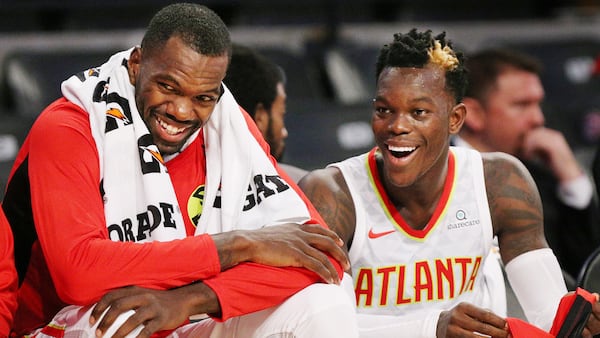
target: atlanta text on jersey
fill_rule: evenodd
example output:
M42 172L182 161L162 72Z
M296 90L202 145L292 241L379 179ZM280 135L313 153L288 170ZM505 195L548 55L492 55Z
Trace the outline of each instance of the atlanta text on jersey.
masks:
M390 306L452 299L465 292L472 291L483 257L455 257L453 258L437 259L418 261L411 266L407 265L396 265L376 267L364 267L356 271L355 278L356 283L355 290L356 299L358 307Z

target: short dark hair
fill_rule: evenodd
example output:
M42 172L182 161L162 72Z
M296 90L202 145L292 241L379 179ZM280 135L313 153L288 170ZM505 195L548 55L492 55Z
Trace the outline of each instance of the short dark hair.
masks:
M238 44L233 44L230 64L227 71L226 77L223 81L232 93L236 100L250 115L254 117L256 107L260 102L269 112L277 94L277 83L284 83L284 77L282 69L276 64L260 53L256 50L252 48Z
M198 53L209 56L213 56L230 55L231 41L229 32L225 24L217 14L205 6L197 4L187 3L175 3L167 6L158 11L151 20L142 40L141 46L143 52L152 52L156 50L160 50L171 37L176 36L180 37L184 42Z
M428 30L420 32L414 27L407 34L399 33L394 34L394 40L389 44L384 45L381 49L376 64L376 78L378 79L384 68L391 67L416 67L421 68L431 63L436 64L445 70L446 86L455 98L456 102L462 101L467 84L467 77L464 62L464 56L462 52L454 49L451 41L446 39L446 33L442 32L436 36L432 36L432 31Z
M504 48L492 48L488 49L484 49L469 55L467 59L466 65L468 72L469 85L466 92L466 96L471 97L481 102L486 103L488 92L496 86L497 78L503 73L508 70L513 69L521 70L539 75L542 70L542 65L538 60L533 57L512 49Z

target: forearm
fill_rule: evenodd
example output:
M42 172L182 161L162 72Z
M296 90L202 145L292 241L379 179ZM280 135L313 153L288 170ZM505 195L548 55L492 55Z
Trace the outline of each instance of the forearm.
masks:
M168 289L184 285L219 273L220 269L216 248L211 238L207 236L190 237L172 242L137 243L112 241L109 237L105 218L103 197L100 192L101 178L98 155L94 140L89 129L88 113L80 112L64 102L63 107L42 115L33 127L29 136L28 175L31 194L31 209L37 237L57 291L62 300L70 304L86 305L96 301L109 290L130 285L135 285L156 289ZM27 212L26 206L17 205L18 211ZM70 145L66 152L65 144Z
M131 285L154 289L169 289L188 284L215 275L220 271L214 248L203 245L198 241L194 242L195 237L166 243L158 242L143 244L114 242L107 240L99 240L92 244L80 254L76 253L59 258L56 253L51 254L53 261L48 262L57 291L62 300L70 304L86 305L96 301L107 292L116 288ZM82 262L83 255L87 258L88 262Z
M93 183L93 179L76 184L70 183L68 177L72 172L66 170L62 174L58 168L47 168L45 172L52 172L46 177L32 175L32 207L36 225L36 232L57 291L62 300L70 304L86 305L96 301L109 290L130 285L135 285L156 289L167 289L184 285L217 274L220 270L216 249L212 240L209 236L190 237L169 242L134 243L113 241L109 239L105 222L102 201ZM36 168L42 164L32 160L29 167ZM60 195L60 200L51 195L47 191ZM58 182L65 182L61 187Z
M561 299L567 292L566 288L560 267L551 249L545 248L527 252L516 257L505 265L507 277L520 303L529 322L547 331L549 330L552 325L555 314Z
M201 314L210 314L211 316L220 317L221 313L221 309L219 301L214 291L203 282L198 282L169 291L175 293L184 300L185 308L188 308L188 315L191 316Z
M220 274L204 281L217 295L221 309L221 316L214 316L219 320L226 320L233 317L268 308L279 304L300 290L320 280L316 274L302 268L280 268L252 263L243 263Z
M221 233L211 235L216 248L222 272L243 262L249 261L252 259L251 246L250 242L244 235L245 231L237 230Z

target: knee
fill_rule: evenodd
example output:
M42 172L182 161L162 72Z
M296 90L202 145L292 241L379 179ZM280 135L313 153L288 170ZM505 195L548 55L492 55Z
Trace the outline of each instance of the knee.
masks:
M340 311L344 312L345 309L353 313L355 310L354 304L347 292L342 286L333 284L327 284L318 283L309 286L298 293L297 296L302 297L302 303L305 308L313 312L336 311Z

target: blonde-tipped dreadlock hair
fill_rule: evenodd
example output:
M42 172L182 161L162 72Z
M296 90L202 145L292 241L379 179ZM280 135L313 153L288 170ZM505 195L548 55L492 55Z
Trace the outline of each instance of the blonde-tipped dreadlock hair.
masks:
M376 65L376 78L378 78L383 69L389 67L413 67L422 68L429 64L435 64L445 70L446 84L449 91L452 92L457 102L461 101L464 95L467 85L467 73L464 63L464 58L463 53L454 49L451 41L447 40L445 32L433 37L431 30L420 32L413 28L406 34L398 33L394 34L394 40L389 44L384 45L380 51Z

